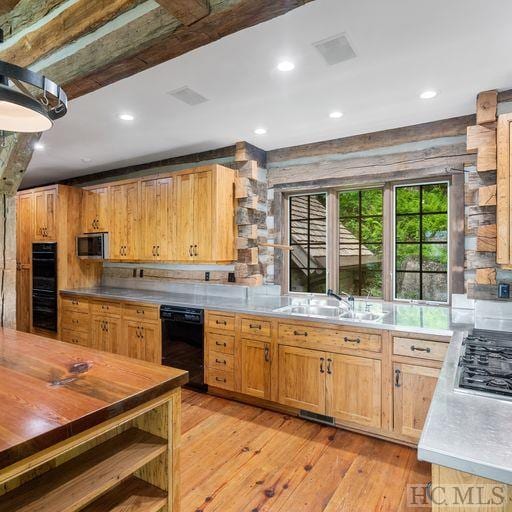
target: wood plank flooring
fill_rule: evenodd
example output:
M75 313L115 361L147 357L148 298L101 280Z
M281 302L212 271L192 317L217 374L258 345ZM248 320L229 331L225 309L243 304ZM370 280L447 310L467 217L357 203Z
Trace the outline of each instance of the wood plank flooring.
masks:
M430 510L426 507L411 509L407 508L407 484L424 484L430 480L430 465L416 461L416 453L413 449L361 435L219 398L184 390L183 395L181 468L182 512L352 512Z

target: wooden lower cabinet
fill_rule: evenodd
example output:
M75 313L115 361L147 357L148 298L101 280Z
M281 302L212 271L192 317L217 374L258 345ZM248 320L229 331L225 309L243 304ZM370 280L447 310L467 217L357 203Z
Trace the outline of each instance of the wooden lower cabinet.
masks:
M325 414L325 398L326 394L325 379L326 354L323 352L295 347L279 345L279 386L278 397L281 404L319 414Z
M123 340L120 346L121 353L130 357L160 364L161 362L161 331L159 323L152 323L129 320L123 320Z
M19 331L30 332L32 323L31 316L31 267L23 268L19 263L16 274L16 329Z
M399 363L394 363L393 368L394 382L393 389L394 417L394 429L395 433L406 438L412 442L416 442L419 440L428 411L432 397L434 393L440 371L438 368L426 367L418 365Z
M92 316L91 339L91 347L96 349L119 354L122 353L120 346L120 331L121 323L120 319L106 316Z
M263 399L271 399L271 343L258 340L243 339L240 341L242 370L241 375L241 393Z
M333 417L343 422L348 422L375 428L381 428L382 405L381 392L382 387L381 364L380 360L362 357L328 353L326 363L326 415Z

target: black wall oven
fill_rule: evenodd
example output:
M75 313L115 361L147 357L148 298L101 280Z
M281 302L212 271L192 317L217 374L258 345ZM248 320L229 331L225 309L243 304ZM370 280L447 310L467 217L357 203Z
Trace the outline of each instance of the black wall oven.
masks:
M57 330L57 243L33 243L32 248L32 323L33 327L56 332Z

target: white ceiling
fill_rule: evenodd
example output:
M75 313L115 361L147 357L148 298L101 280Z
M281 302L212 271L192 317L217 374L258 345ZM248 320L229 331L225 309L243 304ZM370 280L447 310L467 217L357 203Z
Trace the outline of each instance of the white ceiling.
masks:
M268 150L282 147L414 124L473 113L476 93L487 89L512 87L512 68L510 64L512 4L509 0L493 0L491 10L486 0L432 0L425 2L406 0L316 0L281 17L235 34L70 102L69 114L43 135L45 151L36 151L22 186L30 186L93 172L226 146L243 139ZM311 44L343 32L347 33L358 57L329 68ZM207 97L208 102L190 108L166 93L186 85ZM274 68L283 57L294 61L297 69L287 74ZM419 92L432 88L440 92L434 100L419 100ZM135 122L122 122L116 117L122 111L135 115ZM345 113L341 119L333 120L327 115L335 109ZM257 136L252 131L261 125L267 128L267 135Z

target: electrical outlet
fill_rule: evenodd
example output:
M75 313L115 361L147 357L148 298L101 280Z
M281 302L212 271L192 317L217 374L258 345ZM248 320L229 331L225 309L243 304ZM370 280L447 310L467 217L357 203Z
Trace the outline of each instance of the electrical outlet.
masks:
M144 274L144 269L141 268L139 272L139 277L142 278L143 278Z
M137 269L135 268L133 268L133 278L136 278L137 276Z
M236 282L235 273L233 272L229 272L228 275L228 282L232 282L232 283Z
M205 272L205 281L210 281L210 272Z

